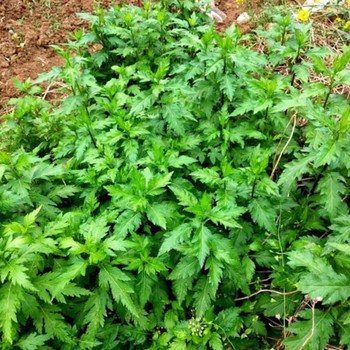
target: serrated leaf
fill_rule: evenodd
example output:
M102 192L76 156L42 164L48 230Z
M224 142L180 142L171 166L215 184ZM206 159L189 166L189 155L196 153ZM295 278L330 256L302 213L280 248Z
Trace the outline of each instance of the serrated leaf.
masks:
M271 112L273 113L277 113L282 111L286 111L292 109L303 107L307 106L307 99L302 95L296 95L298 96L287 98L289 99L284 99L271 108Z
M349 347L350 345L350 326L348 325L344 326L342 326L341 332L341 336L340 343L341 345L345 345Z
M328 242L327 245L328 246L333 248L341 252L342 252L347 255L350 256L350 244L343 244Z
M99 275L99 283L101 287L105 289L109 286L111 290L114 300L124 305L134 316L138 317L138 311L135 305L130 296L135 291L124 281L130 281L130 278L118 268L107 265L102 265Z
M220 312L219 313L216 318L215 323L217 323L226 334L231 336L234 337L238 337L238 332L240 331L243 320L240 316L240 309L231 307L232 308L227 308Z
M196 313L199 317L203 315L211 306L211 304L215 297L215 287L211 284L210 283L208 278L204 276L202 276L197 283L195 287L195 291L194 298L195 299L194 304L196 311Z
M60 340L69 344L74 343L69 333L69 329L68 325L65 321L63 316L60 312L62 311L58 307L51 305L47 305L43 304L39 310L40 314L40 318L37 320L35 320L35 324L38 331L41 332L42 328L42 325L44 325L45 331L50 338L54 337Z
M172 280L181 279L194 276L194 275L198 273L200 269L200 266L197 258L192 256L187 256L183 258L182 258L178 264L175 267L171 273L168 277L168 278Z
M211 211L208 216L208 220L209 218L215 225L220 224L224 226L226 228L241 228L241 225L234 219L246 211L246 209L242 207L228 208L216 207L211 210Z
M339 173L333 172L327 172L322 178L319 182L318 187L321 197L321 202L324 206L330 217L330 218L334 218L334 217L339 215L339 209L342 205L342 199L340 195L345 193L346 189L344 184L345 180Z
M105 319L107 316L107 305L109 300L107 292L100 288L94 290L92 295L88 299L84 307L84 312L85 316L84 317L83 324L88 324L87 332L90 336L94 336L99 329L103 327L105 323Z
M169 350L187 350L187 344L185 340L183 340L175 338L176 339L172 341L169 347Z
M3 333L3 338L6 343L13 344L13 331L14 323L17 323L17 313L21 306L21 302L23 299L23 295L22 291L20 287L11 285L10 283L5 283L0 289L0 315L1 313L0 322L0 327Z
M51 164L40 163L29 170L28 170L26 175L31 181L39 179L48 180L50 176L51 177L59 176L63 174L63 168L59 166L55 166Z
M30 334L23 337L18 341L16 345L23 350L36 350L40 347L45 344L45 343L50 337L46 335L37 335L37 333L30 333Z
M119 238L124 239L128 234L128 233L136 231L140 226L141 225L142 215L139 213L129 210L124 210L118 217L115 223L114 230L114 234L118 236Z
M23 220L23 226L27 228L28 228L35 223L37 217L42 207L40 205L38 208L25 216Z
M205 184L214 185L220 183L221 179L220 176L216 170L209 168L204 168L195 171L191 173L191 175L193 178L198 180Z
M184 135L185 133L185 125L183 117L183 112L180 106L172 103L169 103L163 106L163 115L168 124L170 128L171 129L175 131L177 135Z
M264 198L260 198L256 199L252 199L248 207L250 212L253 219L260 227L265 228L269 232L276 232L276 226L275 221L277 217L277 213L275 207L272 206L271 202Z
M301 312L300 316L305 320L299 320L295 322L287 328L288 331L294 334L294 335L286 337L283 342L286 350L294 350L298 349L309 350L324 350L331 336L334 332L333 323L333 319L330 313L318 310L314 310L314 314L309 310Z
M170 251L171 249L177 250L182 243L187 239L189 238L192 231L192 227L189 223L185 223L180 225L175 229L171 231L166 233L164 236L166 237L163 242L159 250L158 255L159 256Z
M223 350L224 348L223 344L221 340L221 336L217 333L216 332L212 332L210 337L209 342L210 345L213 350Z
M48 194L48 198L49 198L55 201L56 199L57 201L57 197L62 198L67 198L72 196L80 191L79 187L72 185L66 185L62 186L56 186L55 189Z
M193 236L192 242L193 246L193 250L197 253L197 257L201 268L204 264L206 257L209 255L210 251L209 245L212 238L212 234L210 229L204 225L200 225L202 226L196 230Z
M198 205L198 199L190 192L183 188L182 188L175 186L169 186L169 187L173 193L174 193L178 200L180 205L186 207L191 207L196 205L197 203Z
M223 275L224 271L224 266L221 262L214 258L210 257L209 256L206 263L205 268L209 270L208 274L209 282L213 287L214 292L216 292L219 286L219 284Z
M136 289L139 299L140 307L144 308L145 305L149 300L152 293L152 287L155 281L144 272L146 271L142 271L138 276L137 278Z
M235 84L236 80L234 77L227 74L224 74L220 80L220 90L224 92L225 92L226 95L229 101L232 101L235 91Z
M157 99L157 97L153 94L151 92L147 92L149 93L140 94L134 101L130 111L131 114L137 114L151 107Z
M152 204L148 205L146 215L147 213L147 218L155 225L159 226L165 230L167 226L167 216L168 212L166 206L163 205L165 204L159 203L160 204L155 203L157 204Z
M169 184L173 173L171 172L164 175L162 174L158 174L152 177L148 184L147 189L147 194L152 196L153 195L157 195L163 192L159 192L159 189L162 189Z
M300 289L303 293L308 294L313 298L322 297L322 304L332 304L339 301L345 302L349 299L350 295L350 281L349 277L345 275L340 273L336 273L330 265L325 265L316 272L307 273L302 276L299 283Z
M314 160L315 156L311 155L306 156L302 157L291 162L286 164L284 169L278 181L278 185L282 186L285 193L288 193L295 182L302 175L311 171L311 167L310 163Z
M186 166L197 162L198 161L194 158L188 156L182 155L178 156L170 156L169 159L169 165L174 168L178 168L180 169L184 166Z
M19 264L18 259L14 259L10 261L9 261L7 265L6 266L6 270L8 269L9 274L9 278L11 282L13 285L17 285L29 290L35 291L36 289L33 285L28 274L27 275L28 268L27 268L20 263ZM2 270L1 275L3 272Z
M327 266L326 265L326 261L318 257L315 257L313 253L309 250L305 249L301 250L297 250L287 253L289 260L287 264L293 268L300 267L305 267L311 270L316 272L321 273L323 267Z
M279 317L284 318L294 313L296 307L300 301L300 297L296 294L297 295L284 295L284 296L273 294L269 294L265 296L266 303L260 305L264 310L264 315L270 317Z

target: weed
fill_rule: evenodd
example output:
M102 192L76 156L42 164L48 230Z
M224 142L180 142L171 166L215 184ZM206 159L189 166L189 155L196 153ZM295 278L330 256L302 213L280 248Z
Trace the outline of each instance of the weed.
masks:
M350 111L347 99L336 91L338 86L350 84L349 72L346 68L350 58L349 49L333 57L329 51L313 47L309 39L310 24L296 23L291 16L276 16L269 31L258 31L270 48L266 54L256 52L243 45L247 40L234 25L221 35L217 33L205 14L196 12L191 1L146 3L143 8L114 6L107 14L100 9L93 15L81 15L91 22L91 32L77 31L74 39L56 50L65 60L65 65L44 75L34 84L30 81L15 83L27 96L10 101L16 107L1 130L0 159L0 277L1 349L164 349L270 349L283 343L286 349L323 350L328 343L350 345L348 300L350 296L349 222ZM40 81L64 81L66 97L53 105L41 98ZM322 82L311 79L310 72L325 78ZM91 45L101 47L99 51L88 50Z

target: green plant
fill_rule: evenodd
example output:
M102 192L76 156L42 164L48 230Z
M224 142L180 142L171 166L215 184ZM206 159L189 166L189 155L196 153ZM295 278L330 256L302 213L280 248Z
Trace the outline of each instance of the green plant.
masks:
M243 44L255 39L243 37L233 25L222 35L216 32L205 15L197 12L186 2L145 4L143 8L114 6L107 15L100 9L93 15L81 15L91 21L91 32L78 31L65 48L56 48L66 61L64 67L55 69L37 81L61 79L67 86L67 96L55 106L36 96L38 87L28 81L18 86L29 93L25 98L11 101L16 107L1 130L0 203L1 236L0 241L0 326L2 337L1 349L201 349L269 349L282 341L286 349L323 349L327 343L350 345L348 301L350 295L348 194L350 110L346 98L333 90L340 84L349 84L349 50L332 59L332 66L326 65L324 58L331 54L309 45L307 26L294 23L290 17L279 17L271 30L265 34L270 50L266 55L255 52ZM312 81L309 75L310 68L329 79L329 85ZM86 50L90 44L101 44L100 51Z

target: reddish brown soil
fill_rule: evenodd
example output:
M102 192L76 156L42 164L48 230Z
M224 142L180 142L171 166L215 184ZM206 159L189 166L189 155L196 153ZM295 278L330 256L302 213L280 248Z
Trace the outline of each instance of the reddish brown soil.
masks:
M47 71L53 66L62 64L62 60L49 46L53 44L58 45L64 43L75 29L87 25L75 14L81 12L93 12L94 0L0 0L0 114L8 99L18 95L12 81L14 78L24 80L28 78L35 79L39 73ZM227 16L226 22L218 26L218 30L223 30L237 19L238 15L244 11L232 0L218 0L217 5ZM116 1L110 0L102 0L98 2L104 9L109 7ZM128 0L129 4L135 0Z

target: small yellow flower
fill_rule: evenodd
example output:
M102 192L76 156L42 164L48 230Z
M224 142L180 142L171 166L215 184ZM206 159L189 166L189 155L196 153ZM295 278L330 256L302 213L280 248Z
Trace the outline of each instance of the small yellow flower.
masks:
M310 16L310 11L308 10L303 9L299 11L297 15L297 19L302 22L307 22L309 20Z
M342 23L343 21L343 19L339 17L336 17L333 22L336 23Z
M346 30L349 30L350 28L350 20L346 22L343 28Z
M347 6L350 7L350 0L347 0Z

